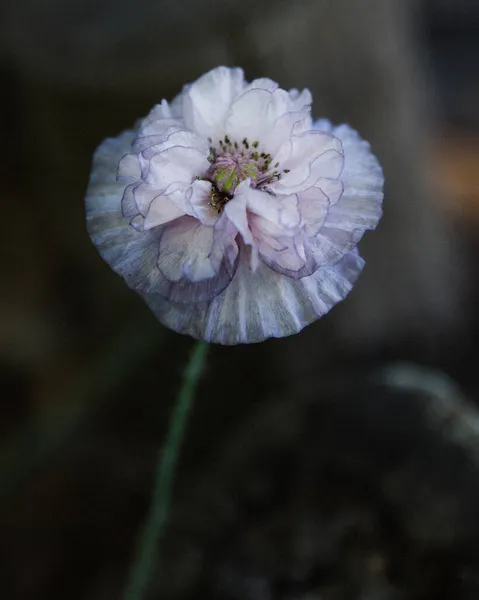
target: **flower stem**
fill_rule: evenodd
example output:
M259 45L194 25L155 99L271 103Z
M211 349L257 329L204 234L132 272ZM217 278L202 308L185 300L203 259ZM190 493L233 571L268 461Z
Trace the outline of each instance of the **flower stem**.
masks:
M208 343L197 341L195 345L184 373L183 380L170 420L167 436L159 455L151 504L139 541L137 551L131 569L124 596L124 600L143 600L153 566L157 562L159 544L163 535L169 514L173 479L188 415L190 411L195 392L203 369L208 349Z

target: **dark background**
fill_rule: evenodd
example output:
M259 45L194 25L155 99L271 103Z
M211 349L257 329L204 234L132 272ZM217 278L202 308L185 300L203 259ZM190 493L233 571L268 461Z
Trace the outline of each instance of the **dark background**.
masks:
M307 86L313 91L315 116L349 123L371 142L387 176L383 221L360 245L368 266L350 297L323 319L295 337L247 347L211 348L191 419L175 489L173 513L148 597L242 600L474 600L479 598L479 459L477 271L479 250L479 3L475 0L302 0L298 2L174 1L5 0L0 4L1 174L0 419L0 598L7 600L51 599L102 600L120 598L137 533L149 503L155 461L193 341L163 329L136 295L102 261L86 234L83 200L93 151L102 139L126 129L163 97L172 98L185 84L218 64L243 66L247 77L270 76L286 88Z

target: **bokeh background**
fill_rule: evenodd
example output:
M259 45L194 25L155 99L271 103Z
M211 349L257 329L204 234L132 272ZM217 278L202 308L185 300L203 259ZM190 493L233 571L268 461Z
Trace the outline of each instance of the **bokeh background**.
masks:
M155 462L193 341L162 328L146 307L101 260L86 234L83 199L94 149L104 139L130 127L156 103L179 92L183 84L219 64L243 66L249 79L267 75L286 87L308 87L313 91L315 116L348 123L370 141L385 170L386 192L382 224L360 244L368 266L350 297L320 321L294 337L247 347L211 348L194 409L175 486L174 506L162 553L147 595L151 599L304 600L476 600L479 596L479 387L477 378L479 221L479 3L475 0L223 0L95 0L4 0L0 3L1 159L0 431L0 595L3 600L33 600L61 597L71 600L112 600L120 597L150 496Z

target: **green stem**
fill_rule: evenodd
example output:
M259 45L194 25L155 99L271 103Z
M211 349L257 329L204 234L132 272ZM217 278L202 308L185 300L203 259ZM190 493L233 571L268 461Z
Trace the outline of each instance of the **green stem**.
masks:
M153 565L157 562L158 547L162 537L169 514L173 479L185 428L186 422L203 368L208 348L208 343L198 341L195 345L190 359L185 371L182 385L173 409L165 442L159 455L151 504L139 541L137 552L130 573L123 600L142 600L149 580Z

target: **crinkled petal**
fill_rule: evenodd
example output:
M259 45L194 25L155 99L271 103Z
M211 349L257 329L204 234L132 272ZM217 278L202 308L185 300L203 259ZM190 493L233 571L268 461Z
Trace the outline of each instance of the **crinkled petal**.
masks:
M275 119L271 111L272 93L266 89L254 88L243 92L233 103L227 116L225 124L225 131L231 138L239 141L246 138L251 142L262 139L262 136L273 127Z
M223 210L224 214L234 226L241 235L245 244L251 245L254 243L249 223L247 211L248 205L248 196L251 191L248 179L240 184L237 188L233 199L226 204Z
M339 199L330 207L325 223L326 231L339 231L350 232L354 244L359 241L366 230L375 228L382 214L383 189L384 181L382 170L376 158L371 152L369 143L361 139L357 132L345 124L335 128L326 119L315 123L315 127L331 132L334 136L341 140L344 150L344 167L340 177L344 189Z
M94 153L92 173L86 195L87 227L90 236L104 260L120 275L126 280L129 286L137 290L149 291L156 288L161 276L156 265L161 233L161 228L146 232L142 230L141 218L133 221L130 226L130 219L122 214L121 200L125 193L125 184L116 180L118 162L130 145L134 137L134 132L129 131L122 134L117 138L105 140Z
M236 241L238 234L237 229L224 212L215 224L214 228L213 241L210 257L210 262L217 273L222 262L226 260L228 264L232 265L236 263L239 251L238 245Z
M277 153L282 144L287 143L293 134L297 135L309 129L312 121L309 106L304 106L298 111L291 111L285 112L276 118L272 128L264 137L264 145L273 156Z
M213 239L213 228L204 226L193 218L186 216L165 228L162 236L158 261L158 265L163 275L171 281L176 282L186 276L193 283L214 277L215 273L209 260Z
M282 178L271 187L278 193L293 193L304 190L313 185L321 178L336 179L341 175L344 164L343 150L341 141L335 136L322 132L312 131L301 135L292 137L290 141L283 144L273 160L280 163L283 170ZM287 168L289 172L283 172Z
M121 208L123 216L131 218L136 216L139 211L135 199L135 191L142 183L136 182L127 186L124 191L121 201Z
M139 182L133 189L133 195L136 208L136 213L140 212L139 213L145 217L149 211L152 201L157 197L162 194L166 190L160 190L144 182Z
M294 238L282 238L276 239L276 244L270 244L268 238L262 237L258 245L258 251L262 261L276 272L291 278L298 279L312 274L316 269L316 265L307 260L306 257L302 256ZM284 246L278 249L278 242L283 242Z
M209 72L201 77L183 92L183 116L186 127L201 135L218 139L223 136L223 124L226 116L235 97L241 93L245 86L244 77L242 69L234 68L219 67Z
M157 120L151 120L145 119L140 126L140 128L136 140L150 138L155 135L157 139L165 138L171 130L184 128L184 124L182 119L174 118L160 118Z
M202 302L210 300L227 286L234 274L236 266L233 253L225 253L225 261L218 260L215 265L214 276L203 282L191 282L188 277L198 278L200 273L212 274L206 263L201 261L201 256L191 260L187 267L183 278L175 282L165 278L158 267L160 247L165 227L156 227L148 231L143 231L143 217L139 215L130 220L122 214L121 200L125 192L125 184L116 180L118 162L124 154L134 138L134 132L127 132L114 139L106 139L94 153L92 173L86 196L87 222L87 229L100 254L113 269L126 280L129 286L139 292L161 294L166 298L187 302ZM204 234L200 238L204 244ZM228 261L232 256L234 261Z
M309 89L306 88L300 91L294 87L293 89L289 90L289 94L292 104L293 110L297 110L303 106L312 104L312 95Z
M169 148L176 146L195 149L207 157L209 153L209 144L205 138L189 130L179 129L174 128L173 130L169 131L167 136L160 141L151 145L143 150L141 154L142 158L147 161L157 154Z
M212 226L216 223L219 217L217 211L207 203L210 202L212 183L205 180L195 180L191 187L192 192L189 201L189 209L188 213L195 217L204 225Z
M182 183L191 184L196 176L207 171L209 164L206 155L196 149L178 146L174 146L163 151L153 156L149 163L149 167L148 171L144 177L145 181L159 190L164 190L172 183Z
M118 181L125 182L135 182L139 179L141 175L140 165L137 154L128 153L123 156L119 162L118 167L117 173L117 177Z
M263 89L271 92L275 91L279 87L278 83L277 83L272 80L268 78L257 78L250 83L245 86L245 90L256 89Z
M355 251L347 254L336 266L322 268L309 277L295 280L276 273L265 265L261 265L255 274L250 270L248 257L241 258L236 275L229 286L218 296L210 302L182 305L166 301L157 295L144 295L145 300L161 322L178 332L211 342L228 345L260 342L271 337L285 337L296 333L325 314L335 305L347 296L362 270L364 262Z
M144 219L144 229L146 230L166 224L186 214L185 211L174 203L171 195L159 195L154 198Z
M190 217L181 217L164 229L161 239L157 262L158 268L164 278L157 287L156 292L164 297L167 301L189 304L207 301L219 294L228 286L236 271L237 261L231 262L225 259L213 265L210 256L213 248L214 228L204 226L195 219Z

